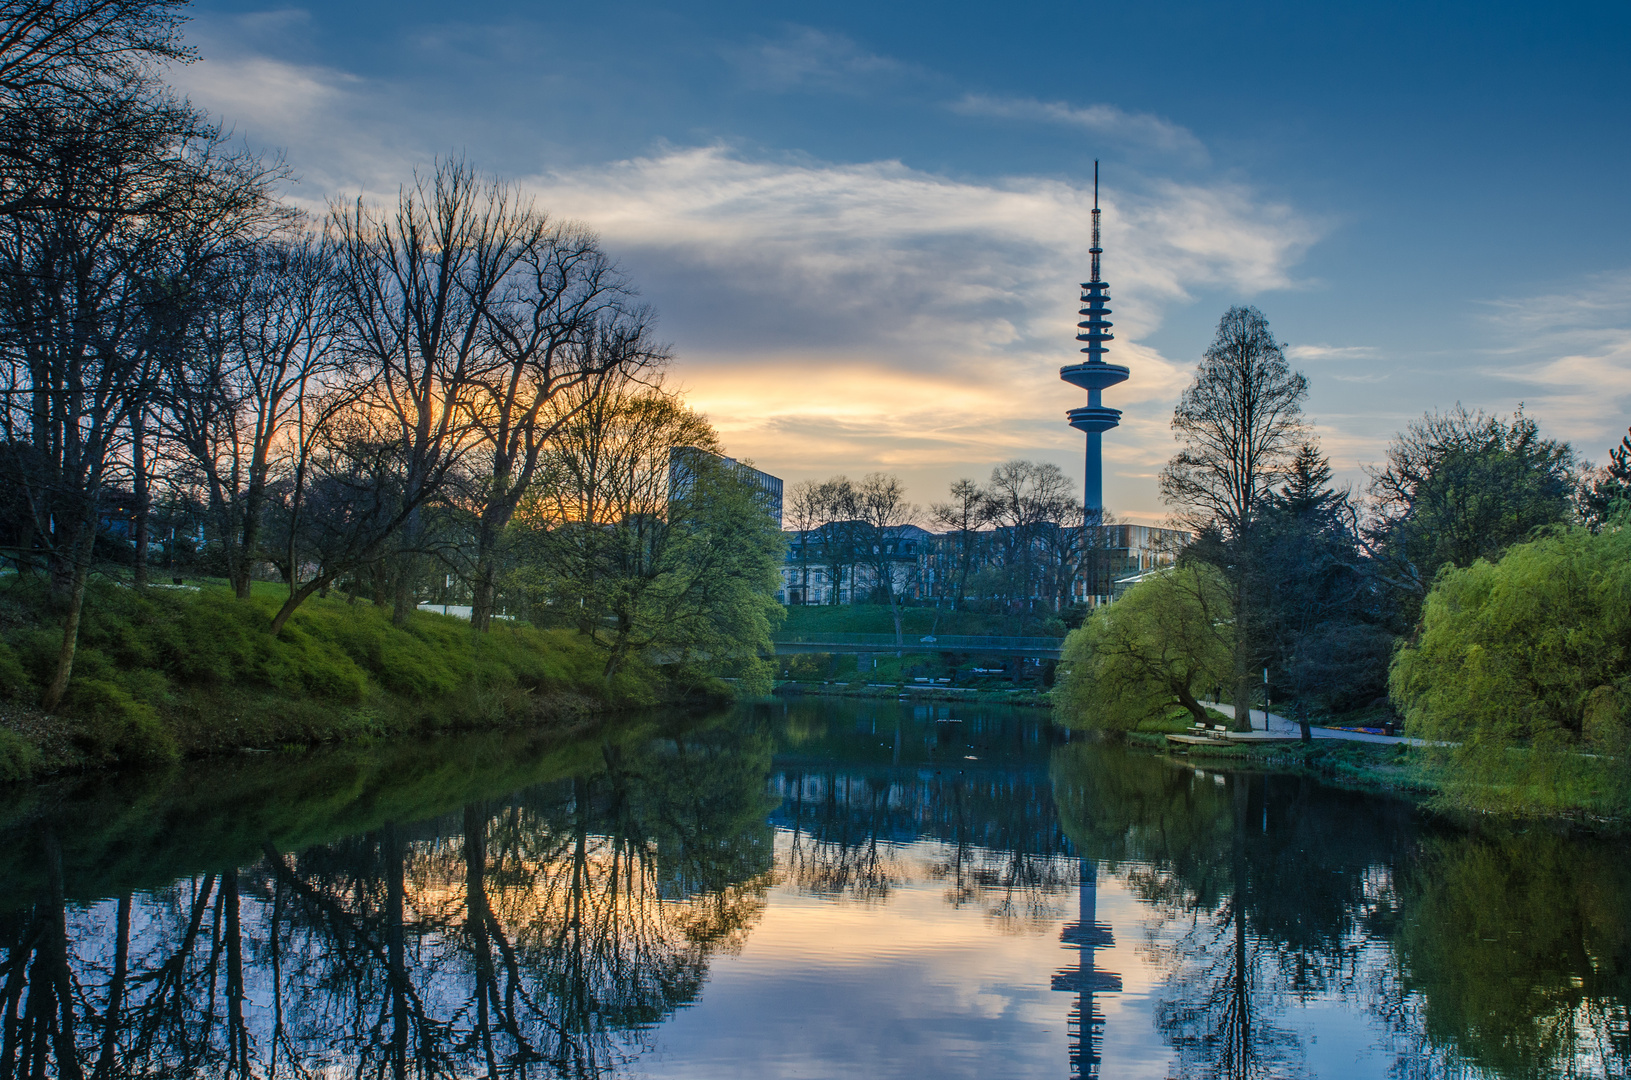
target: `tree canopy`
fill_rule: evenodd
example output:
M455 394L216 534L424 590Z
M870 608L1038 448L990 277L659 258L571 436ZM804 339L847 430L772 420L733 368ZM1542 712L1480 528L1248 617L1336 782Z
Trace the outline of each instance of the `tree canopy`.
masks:
M1064 671L1054 693L1068 723L1112 733L1131 730L1180 706L1201 722L1208 720L1199 696L1228 679L1233 643L1233 627L1228 585L1217 569L1197 560L1187 560L1132 587L1118 602L1097 608L1081 628L1068 635L1063 650Z
M1390 676L1393 699L1403 708L1410 734L1446 744L1460 782L1494 781L1506 791L1505 798L1535 808L1552 808L1581 794L1576 785L1586 785L1586 802L1625 807L1625 769L1605 755L1623 755L1631 742L1631 532L1623 524L1595 534L1578 526L1511 548L1497 561L1482 560L1442 574L1426 597L1419 640L1405 645L1394 659Z

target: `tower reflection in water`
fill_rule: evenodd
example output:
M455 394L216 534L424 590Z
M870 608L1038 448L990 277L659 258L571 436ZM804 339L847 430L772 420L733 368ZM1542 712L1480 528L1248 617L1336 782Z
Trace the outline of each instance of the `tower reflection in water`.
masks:
M1113 947L1114 941L1110 927L1096 920L1097 863L1088 859L1080 859L1078 920L1063 927L1060 937L1067 947L1077 949L1077 965L1060 970L1053 977L1052 988L1057 991L1074 991L1078 995L1076 1005L1069 1017L1071 1077L1076 1078L1099 1077L1105 1019L1095 1003L1095 994L1120 992L1123 984L1118 974L1098 970L1095 965L1095 949Z

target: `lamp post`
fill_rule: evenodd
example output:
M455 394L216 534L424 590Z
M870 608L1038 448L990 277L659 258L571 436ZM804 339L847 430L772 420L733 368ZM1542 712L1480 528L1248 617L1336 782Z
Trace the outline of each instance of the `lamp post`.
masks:
M1270 732L1270 693L1268 673L1268 669L1265 665L1263 672L1263 678L1265 698L1265 732Z

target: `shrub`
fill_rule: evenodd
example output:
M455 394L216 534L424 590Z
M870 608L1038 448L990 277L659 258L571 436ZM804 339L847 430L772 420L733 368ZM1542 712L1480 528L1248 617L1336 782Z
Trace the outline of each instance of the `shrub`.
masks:
M38 750L23 737L12 731L0 729L0 782L11 782L29 779L40 766L41 756Z
M27 700L32 698L36 692L28 671L14 651L0 640L0 696L15 700Z
M84 720L80 741L87 753L100 760L134 764L154 764L176 760L180 751L172 733L151 706L138 702L119 686L111 682L93 679L73 682L68 704L72 713Z

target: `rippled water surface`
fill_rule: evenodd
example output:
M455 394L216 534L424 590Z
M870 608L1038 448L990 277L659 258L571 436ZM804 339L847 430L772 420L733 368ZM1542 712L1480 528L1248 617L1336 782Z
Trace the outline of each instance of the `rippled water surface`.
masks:
M1625 1076L1631 1059L1631 848L1546 828L1450 826L1395 800L1346 792L1295 776L1208 773L1159 756L1061 740L1036 711L801 699L700 719L640 718L569 743L508 734L297 755L252 754L170 772L0 792L0 1076L512 1077Z

